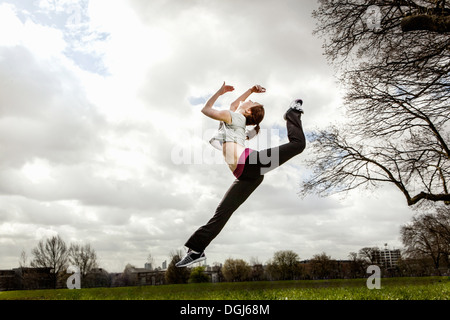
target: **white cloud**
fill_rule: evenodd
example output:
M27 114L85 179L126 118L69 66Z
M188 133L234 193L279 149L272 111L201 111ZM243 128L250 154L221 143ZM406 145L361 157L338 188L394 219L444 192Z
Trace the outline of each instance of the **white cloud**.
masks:
M23 24L18 17L14 6L10 4L4 3L0 5L0 45L9 47L18 46L23 46L28 48L36 56L41 58L60 53L66 48L66 44L63 39L63 33L59 30L45 26L33 23L31 20L27 20Z
M314 3L260 1L256 7L251 2L233 1L97 1L81 2L75 7L72 1L42 1L20 6L10 1L0 1L0 150L2 157L0 164L0 268L15 268L22 249L30 251L42 237L59 233L66 241L89 242L96 249L102 266L109 271L121 271L127 263L143 265L149 252L159 264L168 258L169 253L181 248L192 232L208 221L233 179L219 154L206 142L218 124L200 114L201 104L225 81L236 86L236 92L222 98L219 105L224 108L242 91L259 82L269 90L255 99L266 105L267 114L263 130L284 128L282 115L291 100L300 96L305 100L304 128L310 130L341 118L339 89L322 55L321 42L310 35L315 23L310 16ZM307 149L304 154L268 175L262 185L236 213L208 250L208 263L223 262L227 257L257 258L264 263L278 250L292 249L305 259L323 251L337 258L345 258L348 253L366 246L388 242L398 246L398 226L409 219L409 211L399 195L381 189L377 194L349 194L347 198L300 198L297 193L304 170L301 159L315 156ZM262 136L258 148L285 142L286 137ZM390 202L373 199L376 195Z

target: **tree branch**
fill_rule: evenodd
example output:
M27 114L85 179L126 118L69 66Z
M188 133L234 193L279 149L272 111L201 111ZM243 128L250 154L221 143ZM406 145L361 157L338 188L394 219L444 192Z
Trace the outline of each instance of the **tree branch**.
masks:
M440 16L424 14L415 15L409 16L404 18L401 23L401 27L403 32L408 32L422 30L440 33L445 33L450 32L450 16Z

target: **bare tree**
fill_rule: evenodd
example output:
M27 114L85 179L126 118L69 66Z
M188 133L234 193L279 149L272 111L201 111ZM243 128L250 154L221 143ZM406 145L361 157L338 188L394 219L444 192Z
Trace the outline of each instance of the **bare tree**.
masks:
M449 19L449 8L446 1L424 0L419 1L401 0L321 0L319 9L312 14L319 21L316 33L324 38L325 54L337 68L341 81L347 90L344 102L347 110L347 121L340 125L316 132L312 135L314 159L307 163L314 173L304 182L301 193L305 195L311 193L326 195L350 190L364 186L368 187L386 183L393 184L401 191L409 205L414 205L425 200L450 204L448 185L450 177L449 121L450 117L449 101L450 97L450 35L439 21ZM420 16L425 16L435 21L435 26L420 24Z
M76 266L80 269L80 273L83 278L94 268L98 268L97 257L95 250L91 248L90 243L83 246L78 244L71 244L68 254L69 256L69 260L72 265Z
M337 264L335 260L332 260L330 256L327 256L325 252L314 255L310 261L311 267L310 271L313 278L320 279L335 278L337 275Z
M45 240L41 240L38 244L37 247L32 250L32 254L34 258L31 263L31 266L37 268L51 268L51 273L52 277L53 287L56 288L58 283L58 278L62 271L66 270L67 266L68 258L68 250L66 245L63 239L58 235Z
M125 268L123 272L122 272L120 281L119 282L121 286L136 286L137 284L137 278L135 274L134 275L134 270L137 268L129 263L125 266Z
M273 258L269 263L267 267L269 273L273 279L282 280L292 280L301 277L302 269L300 265L300 258L298 254L291 250L284 250L275 252Z
M351 261L350 266L350 276L356 278L362 277L366 275L366 270L367 262L360 256L355 252L350 252L348 256L349 260Z
M249 280L252 273L252 269L247 262L241 259L234 259L228 258L230 259L225 260L222 270L223 275L226 281L232 282L236 282Z
M436 231L445 242L446 244L450 246L450 208L446 207L437 207L436 210L435 218L436 224Z
M368 263L371 264L376 264L377 262L377 258L376 260L377 254L378 251L379 253L379 248L375 247L365 247L359 250L359 256Z
M446 209L441 209L435 214L424 214L414 217L411 223L402 226L401 233L402 241L406 248L406 254L411 258L419 258L428 257L432 259L435 268L438 272L442 261L446 262L447 266L449 264L450 244L450 210Z
M176 267L176 263L177 263L182 259L183 255L182 251L180 250L176 250L175 252L171 252L170 255L171 257L171 261L165 273L165 279L168 284L184 284L188 282L190 274L190 269L188 268L180 268Z
M19 261L19 267L22 268L26 268L28 264L28 258L26 253L25 250L22 250Z

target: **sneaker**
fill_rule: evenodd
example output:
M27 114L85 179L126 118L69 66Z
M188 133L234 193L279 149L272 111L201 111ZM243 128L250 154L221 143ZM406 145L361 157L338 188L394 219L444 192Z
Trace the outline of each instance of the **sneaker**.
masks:
M303 100L299 99L295 100L291 103L289 108L285 115L284 116L284 120L287 120L287 115L290 111L295 110L301 113L302 115L304 112L302 107L303 103Z
M187 267L195 263L200 262L206 260L206 257L204 252L200 253L197 253L191 250L189 250L184 258L175 265L177 267Z

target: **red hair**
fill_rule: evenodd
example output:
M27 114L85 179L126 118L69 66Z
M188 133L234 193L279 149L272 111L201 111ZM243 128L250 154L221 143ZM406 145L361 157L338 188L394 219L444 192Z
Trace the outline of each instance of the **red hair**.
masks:
M260 124L263 120L265 115L265 110L263 105L258 105L251 108L251 114L247 115L246 118L246 125L256 125L255 129L257 134L259 133L260 129Z

